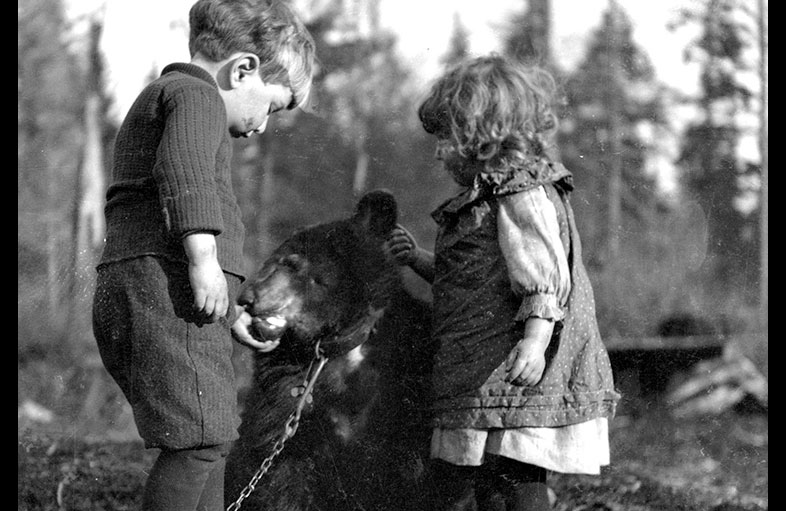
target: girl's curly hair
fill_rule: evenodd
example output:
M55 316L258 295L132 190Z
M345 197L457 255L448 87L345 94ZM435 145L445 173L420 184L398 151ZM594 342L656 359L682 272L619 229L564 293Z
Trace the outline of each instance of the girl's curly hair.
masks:
M484 161L487 173L510 166L520 167L527 157L544 155L552 146L552 139L559 123L553 108L557 92L556 82L550 73L542 68L524 65L499 55L477 57L458 64L438 79L418 109L419 118L426 131L451 144L462 158Z

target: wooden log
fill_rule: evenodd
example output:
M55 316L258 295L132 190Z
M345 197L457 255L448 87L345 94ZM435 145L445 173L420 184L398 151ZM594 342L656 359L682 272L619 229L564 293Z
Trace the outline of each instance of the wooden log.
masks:
M733 345L729 345L722 356L697 363L681 380L675 383L667 394L666 401L675 415L683 417L709 413L714 414L720 413L736 405L747 397L751 397L765 410L768 406L768 381L751 360L742 354L738 348Z

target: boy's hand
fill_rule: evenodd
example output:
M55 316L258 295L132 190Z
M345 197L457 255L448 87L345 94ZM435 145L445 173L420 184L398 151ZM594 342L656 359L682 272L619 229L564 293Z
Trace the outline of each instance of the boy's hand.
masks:
M213 323L226 316L228 309L228 289L226 278L217 261L211 263L189 264L189 276L194 298L194 309L203 315L206 322Z
M408 266L414 263L417 257L418 246L413 237L406 229L399 225L391 231L384 245L384 250L394 261L400 265Z
M183 242L189 262L188 270L190 283L194 298L194 309L201 314L206 322L212 323L227 315L229 303L227 280L218 262L215 238L212 234L204 233L194 233L183 238Z
M249 331L249 327L251 324L252 317L241 305L234 305L237 318L231 328L233 338L238 342L260 352L267 353L279 346L280 340L268 341L259 341L252 336Z
M525 326L525 336L518 343L508 357L506 363L507 376L506 381L522 386L529 385L536 385L542 378L546 363L545 358L545 352L550 340L554 325L553 321L535 317L527 318Z

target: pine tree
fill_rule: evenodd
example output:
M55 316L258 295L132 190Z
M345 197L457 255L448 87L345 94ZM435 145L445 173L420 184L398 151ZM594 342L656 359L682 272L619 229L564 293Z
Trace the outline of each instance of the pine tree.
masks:
M462 21L458 12L455 12L453 20L453 27L447 51L440 61L444 67L449 68L465 59L469 54L470 50L469 35L468 31Z
M654 210L657 199L655 178L646 172L646 160L652 148L648 140L640 135L642 126L658 129L663 126L662 91L655 78L654 70L646 54L633 40L631 21L621 8L613 4L604 14L600 27L591 36L586 56L566 83L568 111L563 123L561 142L565 164L574 172L578 186L588 201L579 206L583 227L594 242L595 266L604 262L611 265L618 250L618 237L625 231L636 231L636 225L647 217L644 209ZM615 181L617 190L610 194L609 184Z
M527 3L527 9L521 13L513 17L508 30L509 34L504 43L504 53L523 62L538 64L548 68L553 67L553 63L551 47L551 0L532 0Z
M748 294L751 300L756 290L758 266L757 255L758 232L756 228L757 215L743 211L737 204L745 191L742 185L746 176L759 176L760 164L742 161L737 150L743 134L742 117L752 113L752 100L754 93L740 80L744 73L752 70L745 53L755 44L750 28L750 15L744 3L737 0L705 0L696 11L683 11L681 23L693 23L701 26L701 34L687 50L688 59L700 64L700 96L697 103L701 115L699 120L686 128L678 163L683 171L682 180L687 191L699 202L707 218L709 237L706 283L720 293L728 293L729 289Z
M758 4L759 54L759 75L760 87L759 110L759 126L758 143L761 161L761 168L760 237L760 262L761 266L759 292L759 328L766 332L768 328L768 9L766 0L759 0ZM764 346L766 354L766 340Z
M667 289L660 287L664 282L654 282L653 273L640 271L646 267L655 268L659 257L667 250L668 243L664 236L664 199L660 196L655 176L648 169L648 163L658 150L656 140L667 128L663 111L664 87L658 82L648 56L634 41L631 21L621 7L613 0L603 15L599 27L590 35L585 57L565 81L566 109L561 120L560 145L563 162L573 172L576 185L573 201L578 227L584 242L584 257L596 286L599 314L604 332L628 335L646 334L658 315L641 320L641 310L665 309Z
M318 63L310 104L302 111L279 114L272 119L267 132L255 142L255 148L244 147L235 165L240 167L241 180L251 186L236 186L241 192L241 207L250 228L248 250L251 259L258 261L295 228L342 214L352 207L357 196L376 185L389 155L380 155L380 150L388 150L398 139L392 132L406 132L404 116L411 116L410 91L406 84L409 76L395 53L395 37L380 27L377 2L331 0L327 2L299 2L296 6L315 40Z
M18 210L19 224L18 235L20 292L24 291L24 299L20 298L20 314L29 307L51 320L68 315L67 290L73 242L71 223L76 171L79 165L84 136L82 124L85 82L79 61L68 46L68 26L61 1L26 0L19 3L18 22Z

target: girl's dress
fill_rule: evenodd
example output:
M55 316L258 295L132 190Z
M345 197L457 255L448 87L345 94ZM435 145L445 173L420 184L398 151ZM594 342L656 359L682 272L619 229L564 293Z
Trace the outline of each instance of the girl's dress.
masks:
M581 259L581 246L568 197L572 188L571 175L561 164L533 156L525 167L502 174L478 175L473 186L443 204L432 214L439 226L435 253L434 306L435 310L434 335L439 344L434 373L434 387L432 456L459 465L482 465L485 453L501 455L559 472L596 474L609 462L608 419L613 417L620 396L614 389L610 362L597 328L592 289ZM547 365L541 380L536 386L516 386L505 381L505 359L523 336L524 320L532 316L555 320L554 332L546 353Z

